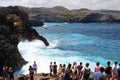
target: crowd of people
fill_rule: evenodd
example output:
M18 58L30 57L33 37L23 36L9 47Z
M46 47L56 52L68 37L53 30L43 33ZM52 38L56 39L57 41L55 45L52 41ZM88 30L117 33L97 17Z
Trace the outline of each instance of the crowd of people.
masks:
M50 67L49 65L50 72L50 76L53 77L58 77L59 79L60 80L120 80L120 62L118 65L118 62L114 62L113 66L112 67L110 61L109 61L105 64L107 65L103 67L102 65L101 67L99 62L96 62L96 66L94 66L94 71L91 71L91 68L89 67L89 63L86 63L84 67L81 61L78 65L77 62L75 62L72 64L68 63L67 67L66 64L59 64L59 67L56 62L50 62ZM10 79L8 80L14 80L13 72L14 72L12 68L13 67L9 67L9 68L6 66L4 66L3 69L3 74L4 80ZM34 60L34 64L29 66L29 72L30 80L34 80L34 74L37 74L37 65L35 61Z
M92 73L90 66L89 68L89 63L86 63L84 67L83 66L81 61L78 66L76 62L73 63L73 65L69 63L67 66L64 64L59 64L59 66L57 70L57 67L58 65L56 65L56 62L50 62L50 67L49 65L50 69L50 75L54 77L58 76L60 80L120 80L120 62L118 66L118 62L114 62L113 66L109 66L111 65L110 62L109 60L106 64L107 65L103 67L102 65L101 67L99 62L96 62L96 66L94 66L94 70ZM89 76L92 74L93 74L93 76ZM119 66L118 68L116 67Z
M12 67L7 67L6 65L4 66L3 67L3 72L2 70L3 75L3 79L6 80L14 80L14 71ZM35 61L34 60L34 64L32 65L30 65L29 70L30 80L34 80L34 74L37 74L37 65ZM26 79L25 78L25 80L26 80Z

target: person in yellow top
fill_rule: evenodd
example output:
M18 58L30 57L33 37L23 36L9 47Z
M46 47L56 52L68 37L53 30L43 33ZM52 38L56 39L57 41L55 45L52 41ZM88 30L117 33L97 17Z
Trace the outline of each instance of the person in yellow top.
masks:
M74 61L72 69L72 70L74 74L77 70L77 63L75 62Z

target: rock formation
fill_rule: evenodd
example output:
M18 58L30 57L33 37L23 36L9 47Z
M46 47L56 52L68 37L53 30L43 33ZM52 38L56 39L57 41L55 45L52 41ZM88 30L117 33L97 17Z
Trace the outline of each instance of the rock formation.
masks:
M8 66L9 67L13 67L13 68L15 71L21 69L22 66L27 63L22 57L19 52L17 46L20 41L26 39L30 40L34 39L38 39L43 41L47 47L49 44L45 38L41 36L39 36L39 35L35 30L31 28L29 22L28 18L28 14L23 10L19 9L18 7L14 7L10 6L11 7L0 7L0 75L2 70L2 69L4 65Z
M25 8L25 9L29 15L29 18L36 21L49 22L63 22L76 23L80 23L95 22L116 22L120 23L120 11L112 10L90 10L85 8L79 9L70 10L64 7L56 6L57 7L49 8L40 7L36 8Z

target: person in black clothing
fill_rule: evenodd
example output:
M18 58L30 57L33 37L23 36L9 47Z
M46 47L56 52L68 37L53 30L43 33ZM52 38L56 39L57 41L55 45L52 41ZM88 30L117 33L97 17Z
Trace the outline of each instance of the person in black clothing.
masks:
M33 70L32 66L30 66L29 69L30 80L34 80L34 68Z
M117 70L117 80L120 80L120 62L119 64L119 68Z
M109 62L108 60L107 65L105 68L106 79L109 80L110 80L110 79L112 76L112 67L110 65L110 60Z

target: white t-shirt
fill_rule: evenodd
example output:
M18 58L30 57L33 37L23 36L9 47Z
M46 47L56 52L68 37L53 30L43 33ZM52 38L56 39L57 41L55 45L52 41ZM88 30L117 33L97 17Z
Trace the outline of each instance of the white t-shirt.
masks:
M115 74L116 76L117 72L117 66L115 64L112 66L113 74Z

